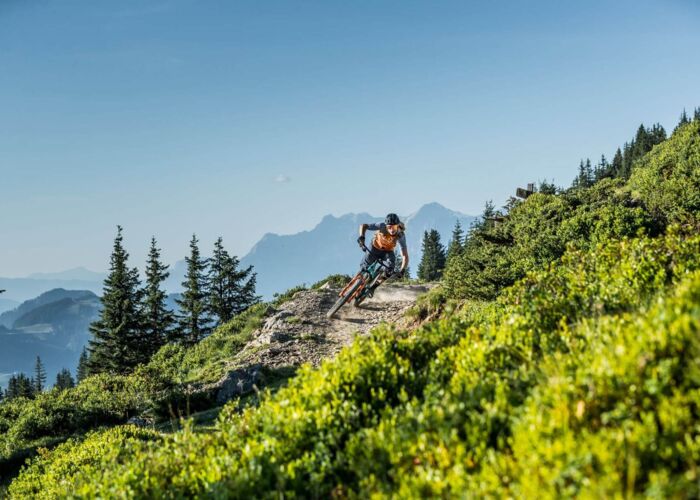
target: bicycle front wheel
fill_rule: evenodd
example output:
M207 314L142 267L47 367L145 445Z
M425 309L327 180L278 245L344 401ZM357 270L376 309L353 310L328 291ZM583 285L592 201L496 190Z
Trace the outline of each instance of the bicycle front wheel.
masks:
M357 279L355 283L350 286L338 299L326 315L329 319L353 296L364 283L362 279Z

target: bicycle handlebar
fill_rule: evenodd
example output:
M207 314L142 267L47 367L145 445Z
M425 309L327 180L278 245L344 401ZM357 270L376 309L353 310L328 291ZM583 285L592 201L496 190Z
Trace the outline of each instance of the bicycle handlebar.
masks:
M380 260L379 259L375 262L378 262L381 266L387 268L385 269L390 270L389 267ZM365 244L362 244L362 248L364 252L369 253L370 251L366 246Z

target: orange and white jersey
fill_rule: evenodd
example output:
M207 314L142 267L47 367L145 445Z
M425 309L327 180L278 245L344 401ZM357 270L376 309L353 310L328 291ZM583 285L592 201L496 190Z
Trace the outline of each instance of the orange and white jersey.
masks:
M372 224L367 224L367 229L376 231L372 243L373 247L382 251L393 251L398 243L404 253L407 253L407 247L405 235L405 226L400 223L400 228L393 236L387 229L386 224L382 223L376 223Z

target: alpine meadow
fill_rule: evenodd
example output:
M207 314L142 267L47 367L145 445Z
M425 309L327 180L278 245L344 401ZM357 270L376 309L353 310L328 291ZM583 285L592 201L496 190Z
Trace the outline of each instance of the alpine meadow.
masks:
M692 498L700 495L700 174L700 111L690 118L685 115L669 137L661 126L642 127L611 161L583 162L573 186L564 189L545 183L499 210L488 204L482 218L470 228L456 227L443 270L426 261L420 271L437 284L407 312L401 326L385 322L317 366L308 365L218 406L207 393L192 390L225 376L226 360L235 356L273 312L300 292L297 288L271 302L256 303L222 320L209 336L162 345L147 362L128 360L128 374L94 373L72 387L56 388L31 398L17 397L0 403L0 456L13 477L6 491L9 497L249 498L400 497L627 498L636 496ZM338 276L310 288L309 292L346 283L347 277ZM426 242L445 258L444 246L426 234ZM138 415L151 424L125 424ZM203 421L196 416L214 408L213 417Z

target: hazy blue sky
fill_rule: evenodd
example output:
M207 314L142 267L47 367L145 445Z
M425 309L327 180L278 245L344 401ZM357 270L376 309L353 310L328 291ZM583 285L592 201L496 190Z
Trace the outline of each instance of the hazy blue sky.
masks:
M323 215L365 211L378 215L391 211L406 214L433 200L468 214L478 214L488 198L501 205L518 185L545 178L569 185L581 157L607 155L631 137L640 122L673 128L682 109L700 105L700 10L695 1L514 1L506 2L318 1L0 0L0 276L17 276L84 265L95 270L106 270L116 224L122 224L133 265L142 265L151 234L156 235L169 263L185 256L190 235L196 231L207 254L219 234L233 253L243 256L265 232L289 233L312 228Z

